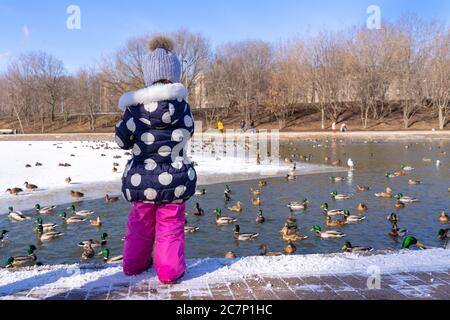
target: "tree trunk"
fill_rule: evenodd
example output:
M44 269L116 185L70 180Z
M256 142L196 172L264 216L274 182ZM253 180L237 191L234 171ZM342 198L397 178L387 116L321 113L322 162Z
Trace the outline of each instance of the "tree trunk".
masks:
M440 130L444 130L446 122L446 117L444 113L445 109L445 106L439 106L438 109L439 127Z
M325 130L325 109L323 106L321 109L321 124L322 130Z

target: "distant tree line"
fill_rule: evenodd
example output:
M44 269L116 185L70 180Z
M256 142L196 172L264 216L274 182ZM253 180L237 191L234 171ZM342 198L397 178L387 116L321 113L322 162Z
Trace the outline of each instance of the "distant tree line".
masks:
M380 30L369 30L364 27L355 27L337 32L323 31L313 37L296 37L275 43L257 40L249 40L225 44L213 49L208 39L204 35L184 29L168 34L174 39L183 68L182 81L191 92L190 103L195 107L204 107L209 122L226 117L231 111L240 113L246 119L256 118L260 109L266 112L283 128L292 114L298 109L306 106L315 108L321 115L323 129L328 121L340 122L348 111L358 112L362 127L366 128L374 121L383 121L392 115L393 107L400 108L405 129L411 126L418 112L430 113L434 117L439 128L444 129L447 124L450 104L450 28L437 22L426 22L410 15L392 23L385 22ZM5 72L0 75L0 114L17 118L22 132L30 123L40 124L43 133L47 124L56 121L66 121L73 115L82 114L88 117L90 129L94 131L96 127L96 116L100 113L117 112L117 101L123 92L144 87L142 62L147 50L148 40L152 34L129 40L123 47L104 59L102 63L73 74L67 72L62 61L45 52L31 52L20 55L10 62Z

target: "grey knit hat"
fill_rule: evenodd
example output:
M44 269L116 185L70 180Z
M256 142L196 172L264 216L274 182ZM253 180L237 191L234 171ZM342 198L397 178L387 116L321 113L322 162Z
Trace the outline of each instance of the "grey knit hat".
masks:
M173 52L174 48L173 41L165 37L158 36L152 39L149 44L150 53L148 53L143 62L144 79L146 87L148 87L161 80L168 80L174 83L179 83L181 80L181 65L177 55Z

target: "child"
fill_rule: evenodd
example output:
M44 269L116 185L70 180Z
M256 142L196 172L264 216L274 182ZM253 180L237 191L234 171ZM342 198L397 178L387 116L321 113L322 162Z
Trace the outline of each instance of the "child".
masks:
M123 119L116 125L116 141L120 148L127 150L132 149L133 157L128 163L124 171L122 191L124 196L133 206L128 221L124 247L123 269L125 274L130 276L142 273L149 269L152 263L151 255L154 247L154 262L157 275L162 283L171 284L182 278L186 270L184 246L185 202L195 194L197 178L195 169L184 153L186 145L194 133L194 121L188 104L185 100L189 92L181 83L181 65L173 50L174 46L171 40L164 37L156 37L150 43L150 53L146 56L143 66L146 88L124 94L119 101L119 106L124 112Z

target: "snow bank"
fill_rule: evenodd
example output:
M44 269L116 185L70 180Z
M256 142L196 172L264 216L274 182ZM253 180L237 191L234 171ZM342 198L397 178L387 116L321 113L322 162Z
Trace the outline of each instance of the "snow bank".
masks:
M379 253L367 255L341 254L268 257L248 257L234 260L220 259L201 259L188 261L188 271L182 283L177 285L173 290L181 291L186 289L193 290L207 290L208 286L226 283L250 278L267 277L282 277L323 275L336 274L360 274L370 276L374 271L383 274L391 274L403 272L434 271L447 271L450 261L450 251L443 249L432 249L423 251L412 251L406 250L399 252ZM0 270L0 295L6 299L9 295L34 288L38 292L46 293L42 297L64 293L72 289L107 291L109 288L149 281L149 285L158 288L158 283L154 270L142 275L130 278L123 275L120 265L104 265L100 266L88 265L60 265L25 269L16 271Z

